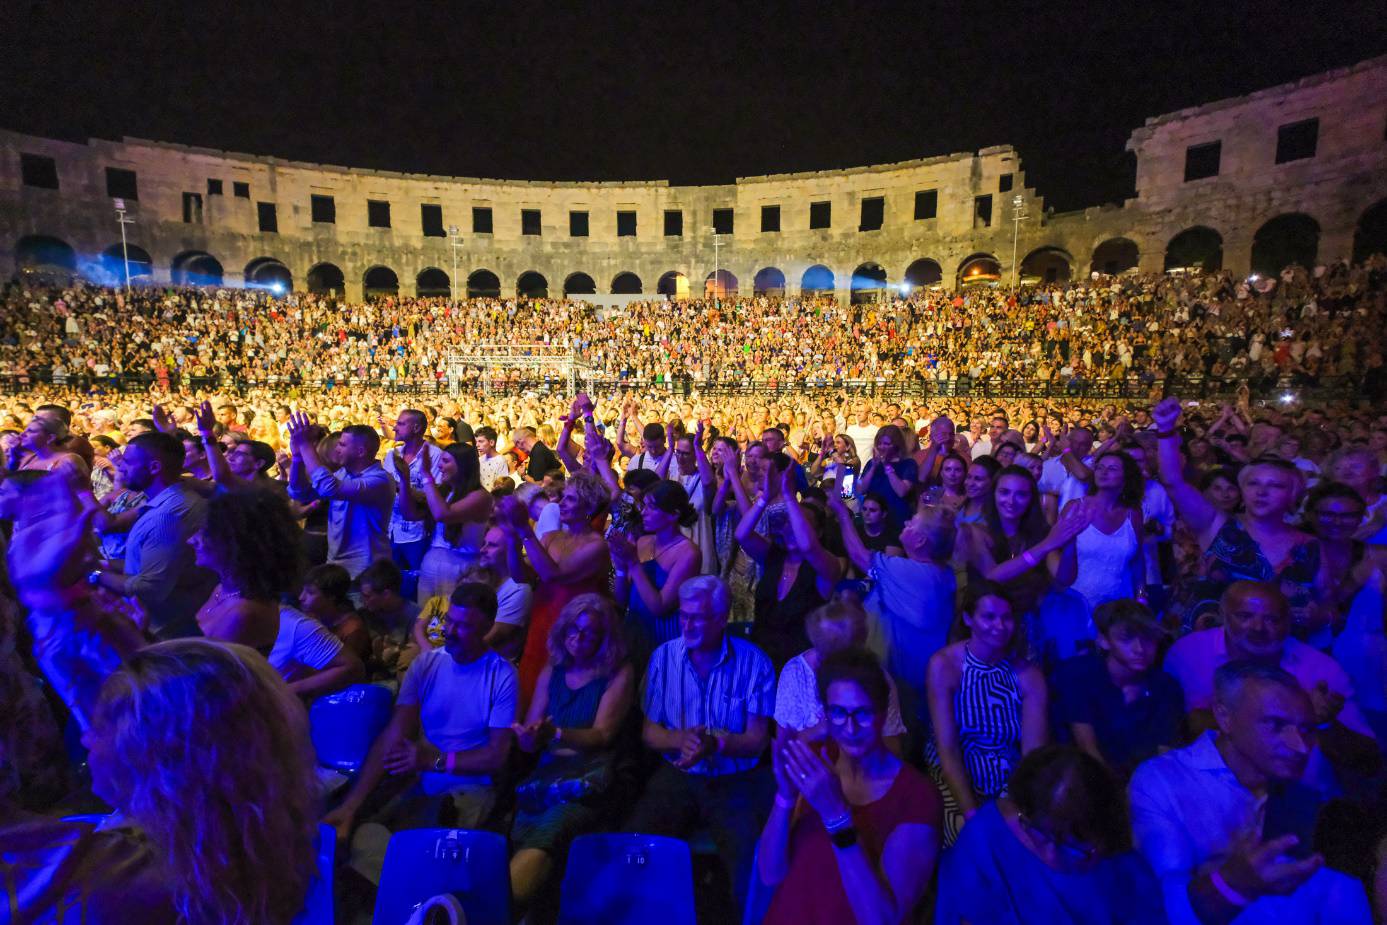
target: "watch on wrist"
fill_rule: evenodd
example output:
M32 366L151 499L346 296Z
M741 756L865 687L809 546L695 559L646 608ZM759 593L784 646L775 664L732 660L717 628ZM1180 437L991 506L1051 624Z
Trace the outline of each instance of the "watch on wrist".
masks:
M447 752L443 753L440 753L433 763L432 770L436 773L446 773L447 767Z
M103 573L102 569L97 568L88 573L86 580L90 586L97 586L100 582L101 577Z
M850 824L837 829L829 834L834 848L843 849L847 849L857 844L858 836L855 826Z

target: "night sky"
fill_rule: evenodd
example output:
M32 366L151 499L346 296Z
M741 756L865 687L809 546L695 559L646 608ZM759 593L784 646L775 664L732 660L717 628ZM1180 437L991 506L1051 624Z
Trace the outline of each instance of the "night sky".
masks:
M424 4L106 2L94 5L13 0L0 4L0 127L63 138L134 136L327 163L452 175L530 179L661 179L689 183L727 182L736 176L857 166L1012 144L1020 150L1030 183L1060 210L1119 199L1131 193L1133 166L1123 142L1147 116L1252 90L1387 53L1387 17L1376 2L1219 3L1199 2L978 4L761 3L487 3L462 0Z

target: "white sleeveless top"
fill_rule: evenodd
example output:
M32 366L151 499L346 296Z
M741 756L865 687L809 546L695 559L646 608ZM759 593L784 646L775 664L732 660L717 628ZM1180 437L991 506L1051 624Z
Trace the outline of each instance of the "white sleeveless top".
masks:
M1111 535L1103 533L1096 525L1091 524L1076 538L1077 564L1077 576L1071 587L1083 596L1091 609L1106 601L1133 597L1135 586L1131 560L1138 548L1139 542L1129 516L1124 518L1118 530Z

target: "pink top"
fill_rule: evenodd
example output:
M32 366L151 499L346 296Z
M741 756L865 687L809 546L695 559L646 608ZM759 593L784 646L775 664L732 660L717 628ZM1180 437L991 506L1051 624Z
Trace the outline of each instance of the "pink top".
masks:
M1213 681L1215 669L1229 661L1225 627L1216 627L1192 633L1174 643L1166 656L1164 667L1183 687L1187 710L1211 708L1213 698ZM1295 639L1287 638L1284 644L1280 667L1296 678L1307 692L1323 680L1330 691L1343 695L1345 702L1338 718L1346 728L1370 737L1374 737L1354 699L1352 684L1346 672L1333 658Z

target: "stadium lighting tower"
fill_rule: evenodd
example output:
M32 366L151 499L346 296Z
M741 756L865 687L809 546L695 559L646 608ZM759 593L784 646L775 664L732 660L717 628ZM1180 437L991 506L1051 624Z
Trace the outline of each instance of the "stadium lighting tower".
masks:
M449 233L450 247L452 251L452 275L450 279L450 293L452 297L452 304L455 309L458 301L456 297L458 265L458 252L462 246L459 227L455 224L449 226Z
M1012 287L1013 291L1017 290L1018 280L1017 249L1019 234L1019 225L1028 217L1025 207L1023 195L1019 193L1012 199L1014 228L1013 237L1012 273Z
M123 260L125 289L128 297L130 290L130 275L126 226L135 223L132 218L127 217L126 202L121 198L115 198L113 202L118 224L120 228Z

